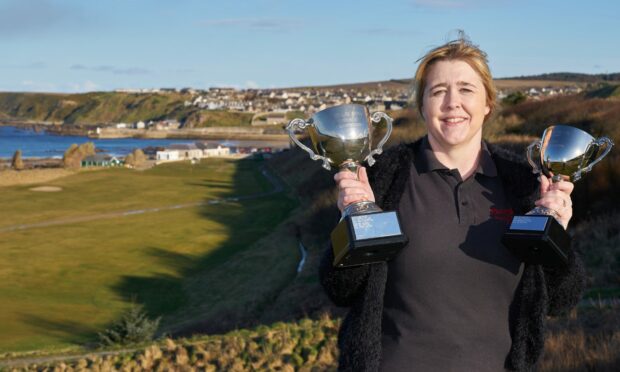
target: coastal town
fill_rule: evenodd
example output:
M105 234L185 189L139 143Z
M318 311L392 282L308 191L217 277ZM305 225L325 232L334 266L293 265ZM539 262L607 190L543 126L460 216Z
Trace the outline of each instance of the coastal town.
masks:
M306 88L274 89L238 89L230 87L214 87L204 90L189 88L176 89L172 88L144 89L120 89L115 91L121 93L146 94L164 94L179 93L189 96L183 103L185 107L192 107L208 111L227 111L253 114L251 122L253 127L271 126L280 127L288 122L287 113L295 113L307 117L328 107L350 103L366 105L370 111L398 111L411 105L412 87L410 80L392 80L382 83L354 84L349 86ZM550 82L546 84L537 84L531 86L526 83L513 87L499 81L498 86L498 97L499 101L513 97L523 97L523 99L538 100L557 96L579 94L583 89L577 84L568 84L561 82ZM158 121L139 121L132 123L117 123L111 126L116 129L131 129L161 131L168 131L183 128L183 123L173 119L166 119ZM105 131L100 128L97 134L101 134Z

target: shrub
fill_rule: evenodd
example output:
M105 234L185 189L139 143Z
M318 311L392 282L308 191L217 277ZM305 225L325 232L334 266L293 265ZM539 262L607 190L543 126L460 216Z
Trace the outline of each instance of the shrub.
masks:
M125 163L126 165L134 167L142 165L146 160L146 157L144 153L141 149L135 149L132 153L128 154L125 159Z
M22 154L21 150L17 150L14 154L12 159L12 163L11 164L13 169L18 170L23 170L24 168L24 164L22 158Z
M63 158L63 166L66 168L81 168L81 162L84 158L88 156L95 155L95 146L93 142L87 142L78 146L77 144L72 144L65 152Z
M503 99L502 100L502 104L507 105L515 105L527 100L527 96L522 92L521 91L517 91L510 94Z
M99 334L100 343L104 346L124 345L133 343L137 343L152 340L155 333L160 323L161 317L159 317L154 320L149 319L143 309L143 306L132 302L131 307L124 313L120 319L109 328Z

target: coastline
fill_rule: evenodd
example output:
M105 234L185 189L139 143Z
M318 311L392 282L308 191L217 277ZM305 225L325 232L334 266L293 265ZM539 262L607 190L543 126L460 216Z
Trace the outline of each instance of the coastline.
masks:
M65 125L55 122L40 122L12 119L1 119L0 126L11 126L30 129L36 132L46 131L48 133L61 136L70 135L85 136L94 139L118 139L125 138L148 139L187 139L224 140L256 140L290 142L289 134L285 130L275 127L213 127L160 130L144 129L121 129L106 127L101 127L97 131L98 125Z

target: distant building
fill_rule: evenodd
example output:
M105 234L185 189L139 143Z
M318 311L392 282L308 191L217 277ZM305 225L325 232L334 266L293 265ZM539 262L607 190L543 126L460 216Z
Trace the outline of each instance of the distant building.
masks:
M113 156L102 154L97 154L95 155L89 156L83 159L81 163L81 167L116 167L121 166L125 163Z
M199 159L203 157L203 151L194 144L172 144L168 149L178 151L180 160L185 159Z
M175 150L165 150L161 151L157 151L156 154L156 161L159 162L177 161L181 160L179 154L180 156L179 151Z
M217 157L226 156L230 154L230 148L224 146L207 144L203 151L205 157Z

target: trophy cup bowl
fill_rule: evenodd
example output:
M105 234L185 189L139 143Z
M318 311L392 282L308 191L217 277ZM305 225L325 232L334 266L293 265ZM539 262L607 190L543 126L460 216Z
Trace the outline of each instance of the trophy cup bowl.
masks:
M547 128L544 132L541 139L531 144L527 149L527 158L535 174L543 174L556 182L563 180L574 182L580 180L584 174L591 171L593 166L603 159L611 150L613 143L609 138L603 137L596 139L586 132L574 127L563 125L555 125ZM549 266L559 266L568 262L568 251L571 239L563 227L557 220L557 211L541 206L533 209L524 216L514 216L508 231L504 234L502 241L511 251L526 263L541 264Z
M314 114L309 120L299 119L292 119L287 126L290 138L298 146L309 154L312 160L322 160L322 167L329 171L334 167L356 173L364 160L371 166L375 163L374 156L382 154L382 148L392 132L392 119L383 112L375 112L371 116L366 106L357 104L347 104L328 108ZM343 212L341 220L331 234L331 240L334 253L334 267L354 266L384 261L393 257L407 241L400 226L397 211L382 211L373 201L360 201L348 205ZM377 145L376 149L371 149L373 128L371 124L378 124L383 120L387 121L387 130L385 135ZM308 130L314 151L296 139L295 130Z

